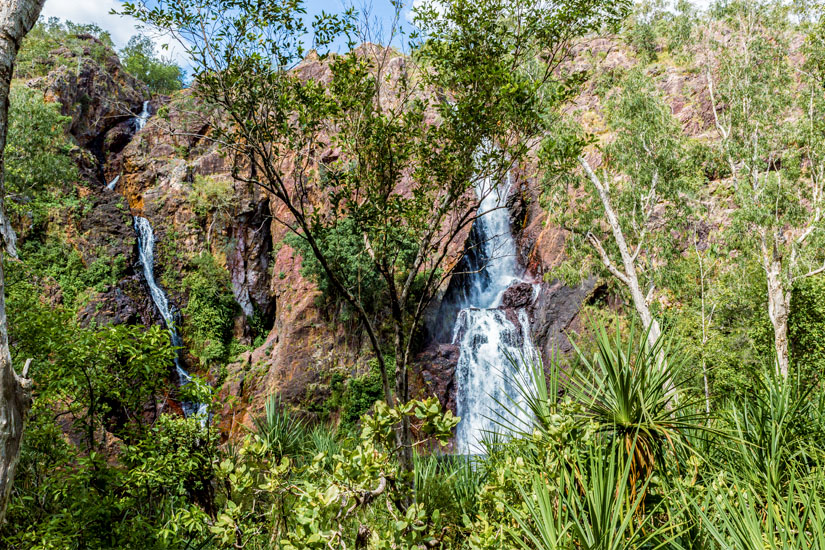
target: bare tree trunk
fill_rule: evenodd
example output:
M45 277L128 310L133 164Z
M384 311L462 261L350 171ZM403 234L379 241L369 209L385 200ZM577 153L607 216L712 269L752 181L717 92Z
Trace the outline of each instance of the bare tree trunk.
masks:
M788 378L789 368L788 321L789 317L791 292L785 288L781 276L781 260L764 258L767 283L768 303L768 312L774 331L774 343L778 370L783 378Z
M647 333L647 344L652 348L661 336L661 329L659 323L653 316L647 303L647 299L640 286L634 258L629 249L617 216L610 201L608 191L584 157L580 157L579 161L589 179L597 190L615 241L618 246L624 269L624 273L612 263L598 240L593 235L589 235L589 240L599 254L602 261L610 272L620 280L628 288L635 308ZM664 352L660 350L658 359L660 367L664 368L665 362ZM668 391L673 389L668 387Z
M701 312L702 334L702 373L704 385L705 407L709 422L710 408L710 398L709 383L705 356L707 343L709 339L708 332L711 324L715 309L715 304L711 309L710 314L707 313L706 306L706 275L705 271L704 260L698 249L698 245L694 242L694 249L696 253L700 269Z
M13 257L17 255L14 232L5 214L4 203L5 194L4 181L4 151L6 143L10 86L13 72L13 65L22 40L37 20L45 0L3 0L0 4L0 236L2 243L0 250L0 525L4 520L16 466L18 461L24 421L30 406L30 381L26 379L26 367L20 377L13 370L8 340L8 332L5 305L4 278L2 261L3 251Z

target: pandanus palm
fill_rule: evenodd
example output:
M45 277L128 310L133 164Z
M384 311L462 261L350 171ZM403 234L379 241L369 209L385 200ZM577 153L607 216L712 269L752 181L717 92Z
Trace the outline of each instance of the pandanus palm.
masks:
M618 331L611 337L603 327L594 327L596 350L591 357L574 345L576 367L565 371L560 365L560 357L554 354L546 368L539 356L510 358L526 376L516 381L523 405L514 400L504 406L512 411L516 407L526 408L534 422L529 426L519 426L502 414L496 421L511 432L526 434L534 430L545 431L551 426L561 394L565 393L582 407L580 420L593 423L608 439L619 444L629 458L632 487L647 479L668 450L683 450L689 447L688 437L707 432L706 416L699 401L682 397L677 403L675 396L685 381L684 355L673 353L663 335L652 345L647 344L647 333L637 336L632 327L628 337L623 337Z
M624 342L618 330L612 338L602 326L596 329L597 350L590 359L576 347L580 365L570 373L565 389L584 406L584 415L598 426L600 430L623 447L630 461L630 471L632 486L647 479L668 450L689 446L686 434L704 431L706 417L699 402L683 398L677 402L674 397L684 382L684 355L672 353L663 335L652 345L647 345L647 334L641 334L636 341L633 328Z

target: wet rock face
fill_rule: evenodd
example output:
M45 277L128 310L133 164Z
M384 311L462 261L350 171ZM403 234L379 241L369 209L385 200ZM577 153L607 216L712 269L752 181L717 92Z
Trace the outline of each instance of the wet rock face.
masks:
M420 366L418 373L420 378L413 390L413 396L417 391L425 395L435 395L444 407L456 413L455 384L454 375L460 352L458 346L451 344L439 344L435 343L428 347L416 356L415 364Z
M505 309L516 309L528 307L532 303L534 291L533 287L530 283L522 282L510 286L503 294L501 300L500 308Z
M578 315L582 305L595 290L596 278L589 278L577 287L569 287L558 281L548 284L542 284L537 298L533 308L533 321L532 325L533 339L545 360L555 351L566 353L572 350L572 346L567 336L568 332L580 330Z
M272 248L272 240L269 201L263 199L254 204L250 209L239 215L231 230L234 246L227 258L227 268L229 269L233 292L238 303L247 318L260 314L265 319L270 319L275 313L275 302L270 295L269 266Z

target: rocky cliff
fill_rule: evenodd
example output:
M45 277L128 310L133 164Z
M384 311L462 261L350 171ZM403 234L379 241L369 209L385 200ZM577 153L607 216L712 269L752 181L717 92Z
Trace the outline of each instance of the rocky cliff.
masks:
M335 381L367 373L369 350L357 327L321 306L319 289L300 274L301 258L285 241L287 229L276 220L289 218L282 205L258 188L232 179L230 161L208 137L211 130L195 114L200 107L189 89L170 97L150 98L144 86L125 73L115 55L91 56L96 39L88 36L90 51L80 56L68 51L52 51L54 63L48 75L26 83L43 92L45 101L59 102L63 113L73 118L69 131L77 146L74 154L84 179L76 187L93 204L87 215L79 218L56 217L51 222L88 264L101 257L126 259L119 281L95 295L78 313L83 323L158 323L162 320L149 299L136 260L136 245L131 216L147 217L156 235L156 275L179 312L186 311L190 292L182 280L193 269L193 260L206 250L226 273L237 306L227 366L204 373L217 388L223 403L221 425L227 432L248 421L273 391L307 411L318 411L334 393ZM528 307L535 341L545 355L554 349L569 350L566 334L580 329L579 310L600 283L592 278L572 289L551 277L564 257L565 231L548 224L541 202L542 186L534 161L518 168L508 203L520 261L537 287L511 289L502 308ZM712 114L701 77L666 61L649 68L688 135L699 136L708 131ZM448 406L455 406L453 376L458 350L443 338L425 345L418 356L417 390L435 394ZM607 75L634 65L633 53L617 40L599 37L578 46L566 69ZM592 131L606 140L595 82L590 81L568 108ZM298 69L308 78L324 78L322 62L311 58ZM137 130L133 118L141 111L146 100L152 114L144 128ZM201 371L197 358L188 353L184 359L190 371ZM388 65L397 74L405 68L400 56Z

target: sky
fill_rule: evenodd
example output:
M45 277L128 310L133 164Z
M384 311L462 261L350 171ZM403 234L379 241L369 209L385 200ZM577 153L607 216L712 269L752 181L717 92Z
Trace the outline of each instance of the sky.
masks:
M113 9L118 10L123 2L119 0L47 0L42 13L45 18L54 17L79 23L94 23L109 32L116 47L121 48L126 45L130 37L140 32L137 21L131 18L110 14ZM372 16L387 21L394 15L388 0L307 0L305 4L309 21L322 11L333 13L342 11L344 7L354 3L357 8L367 7ZM180 64L186 66L188 62L177 44L168 44L170 50L163 55L170 55ZM159 44L170 41L160 38L155 40ZM409 11L409 7L405 6L405 17Z
M111 14L112 9L120 9L121 0L47 0L42 13L45 18L54 17L79 23L94 23L109 32L116 47L121 48L125 46L131 36L140 32L137 21L131 18ZM388 26L393 16L393 10L388 0L306 0L307 15L310 23L314 16L323 11L330 13L340 12L346 6L354 4L359 11L371 13L371 20L378 19ZM181 66L188 70L190 64L179 45L172 43L167 39L154 37L158 44L167 43L169 49L165 51L158 50L165 56L170 56ZM411 6L423 0L405 0L403 11L404 19L401 23L409 27L410 12ZM709 0L694 0L695 5L706 6Z

